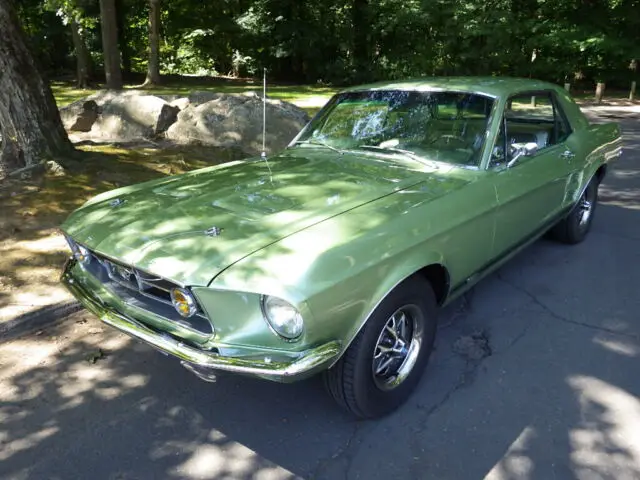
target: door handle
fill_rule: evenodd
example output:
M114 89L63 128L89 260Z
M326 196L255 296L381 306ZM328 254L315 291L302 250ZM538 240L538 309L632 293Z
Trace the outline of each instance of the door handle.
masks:
M573 159L575 156L575 155L571 150L567 149L560 155L561 158L567 160Z

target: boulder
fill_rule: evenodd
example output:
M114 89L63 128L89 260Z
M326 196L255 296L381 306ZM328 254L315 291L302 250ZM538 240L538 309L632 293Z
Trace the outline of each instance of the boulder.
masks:
M163 99L157 96L132 92L114 92L111 97L103 97L102 112L91 131L101 137L107 137L114 141L133 141L153 136L160 132L157 127L163 127L163 132L177 118L177 107L172 107Z
M253 92L241 94L213 94L209 92L197 92L189 96L189 104L178 115L177 120L166 132L166 137L179 144L197 143L206 145L227 147L236 146L241 148L249 154L258 154L262 149L262 127L263 99ZM267 99L266 106L266 151L273 152L282 149L292 140L309 119L305 111L290 103ZM210 100L201 102L209 96Z
M89 132L92 128L99 114L99 105L93 100L80 100L60 109L60 114L65 128L70 131Z
M162 133L176 120L179 108L171 105L161 97L135 90L118 91L108 90L101 90L83 100L61 109L61 116L75 119L81 102L88 105L92 104L96 105L98 114L89 130L80 130L88 133L81 135L76 135L73 139L115 142L129 142L138 141L155 136ZM73 132L72 125L65 123L65 127Z
M214 146L237 147L251 155L259 153L262 149L263 98L254 92L247 92L235 94L225 94L208 91L195 91L187 96L169 95L156 96L137 90L102 90L90 96L61 109L61 116L73 142L83 141L119 143L138 142L162 136L178 144L193 143ZM305 111L290 103L266 99L266 148L269 153L284 148L310 119Z

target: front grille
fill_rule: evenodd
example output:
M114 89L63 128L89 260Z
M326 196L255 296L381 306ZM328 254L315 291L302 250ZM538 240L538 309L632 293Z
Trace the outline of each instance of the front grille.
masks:
M114 261L94 252L90 252L90 261L83 265L85 269L103 284L107 289L130 305L153 313L182 326L207 335L214 333L212 326L199 305L197 313L190 317L184 318L174 309L170 295L170 290L179 286L169 281L134 268Z

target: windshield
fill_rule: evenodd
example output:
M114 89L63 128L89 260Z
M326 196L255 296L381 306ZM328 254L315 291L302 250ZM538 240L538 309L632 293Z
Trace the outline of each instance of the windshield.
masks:
M377 90L375 91L349 92L336 95L306 128L297 143L347 150L359 149L370 152L397 153L404 151L426 159L454 164L479 165L489 117L493 107L494 99L471 93L449 92L429 92L394 90Z

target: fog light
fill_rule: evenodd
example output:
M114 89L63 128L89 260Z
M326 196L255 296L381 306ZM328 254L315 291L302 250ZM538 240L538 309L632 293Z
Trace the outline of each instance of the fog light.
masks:
M82 264L86 264L90 262L91 256L89 250L75 242L74 240L67 236L65 237L74 257L78 262Z
M82 264L86 264L89 263L91 257L89 251L84 247L80 245L77 245L77 252L74 253L75 258Z
M188 290L181 288L174 288L170 293L171 298L173 305L175 309L181 316L185 317L189 317L193 315L197 312L197 304L194 297Z

